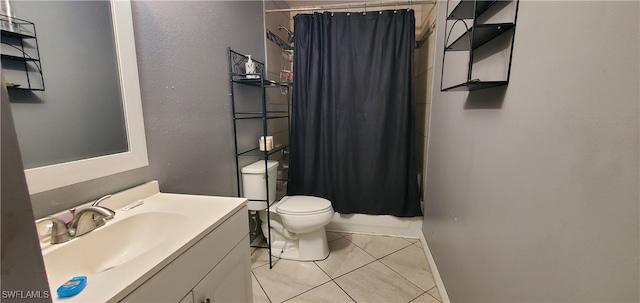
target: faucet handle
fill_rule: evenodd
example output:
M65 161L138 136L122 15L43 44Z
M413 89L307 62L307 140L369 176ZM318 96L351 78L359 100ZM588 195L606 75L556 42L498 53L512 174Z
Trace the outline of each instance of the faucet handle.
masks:
M92 206L98 206L99 203L106 199L110 198L113 195L109 194L107 195L106 195L100 198L92 203Z
M49 217L45 217L35 220L36 229L39 237L41 241L42 240L46 237L51 236L52 229L53 223L52 219ZM43 224L41 223L45 222L48 224Z
M42 218L35 221L36 224L47 221L47 220L51 220L52 223L50 231L50 239L51 237L50 243L55 244L62 243L68 241L72 238L69 233L69 231L66 223L60 219L52 216L47 216L49 217Z

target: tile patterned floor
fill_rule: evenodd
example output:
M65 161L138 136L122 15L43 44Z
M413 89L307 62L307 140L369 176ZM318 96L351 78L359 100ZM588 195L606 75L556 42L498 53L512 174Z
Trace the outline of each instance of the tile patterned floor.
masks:
M254 301L259 303L268 302L272 303L287 302L395 302L442 302L422 247L419 240L415 239L344 233L326 232L331 254L326 260L311 262L298 262L274 258L274 267L269 270L267 249L258 249L252 252L253 291Z

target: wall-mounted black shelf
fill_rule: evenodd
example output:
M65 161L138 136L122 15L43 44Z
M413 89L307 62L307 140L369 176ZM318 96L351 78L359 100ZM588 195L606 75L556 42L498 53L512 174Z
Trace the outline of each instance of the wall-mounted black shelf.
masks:
M494 4L497 0L481 1L465 0L461 0L447 17L447 20L468 19L472 19L476 18L481 15Z
M487 88L501 86L506 85L509 83L506 81L471 81L467 82L448 87L443 89L443 91L473 91Z
M1 54L1 58L4 59L12 60L17 61L40 61L40 59L24 57L25 56L17 56L13 55Z
M10 91L14 90L17 91L44 91L44 89L36 88L27 88L12 86L7 86L7 89Z
M1 67L6 70L15 70L20 72L11 75L16 77L6 76L5 81L14 85L7 85L8 90L33 91L44 91L45 89L39 50L35 26L33 22L17 18L4 15L0 15L0 32L2 48L1 59L6 60L15 61L14 63L4 62ZM23 72L25 76L17 76Z
M290 123L289 115L290 111L290 93L291 83L281 83L265 79L265 64L259 61L252 59L256 68L255 73L246 74L245 65L249 57L228 48L229 62L229 71L230 93L233 119L234 142L236 171L237 193L240 198L242 196L241 187L241 169L239 163L239 157L255 157L264 160L265 168L265 175L266 197L269 197L269 178L268 161L269 157L278 153L285 153L288 148L287 144L277 144L270 150L261 150L257 147L243 151L239 151L238 142L238 122L246 120L262 120L262 136L269 136L269 131L267 121L275 119L286 119L288 127ZM249 89L259 88L261 93L261 111L236 111L236 97L234 91L237 84ZM267 110L266 88L267 89L272 87L286 87L287 101L287 110L283 111ZM271 224L269 206L266 200L250 200L253 201L261 201L267 203L267 210L266 208L268 233L267 241L269 246L252 246L258 248L264 248L269 249L269 268L273 267L271 251ZM281 199L285 194L276 190L276 200Z
M508 85L510 76L511 66L519 0L501 1L508 4L514 3L513 22L489 23L477 23L478 17L486 15L490 8L500 1L473 0L461 0L447 16L445 23L445 39L444 43L441 76L441 91L471 91L500 86ZM477 49L500 36L511 32L511 38L509 55L506 72L506 79L496 81L494 78L489 81L481 79L472 79L473 75L474 61L474 54ZM448 52L469 52L465 81L444 87L444 82L446 66L446 57ZM456 38L453 42L449 43L453 31L456 25L465 25L466 31ZM447 13L449 10L449 0L447 2ZM449 21L453 22L449 27ZM489 53L495 50L488 50ZM492 9L493 13L497 10Z
M480 24L471 28L452 43L444 50L448 51L464 51L475 50L489 41L503 34L514 27L514 23L501 23L497 24ZM471 45L468 44L471 40Z
M0 31L1 36L16 38L27 39L34 39L37 37L34 35L17 32L13 32L8 30L2 29ZM4 15L0 15L0 19L5 20L9 20L9 18L13 20L21 20L21 19L8 17ZM25 21L27 20L22 20L23 21L28 23L32 23L33 22Z

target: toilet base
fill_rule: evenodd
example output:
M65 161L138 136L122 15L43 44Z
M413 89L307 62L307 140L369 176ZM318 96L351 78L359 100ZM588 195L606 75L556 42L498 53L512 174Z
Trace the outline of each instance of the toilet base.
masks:
M317 261L326 259L329 255L328 241L327 243L325 228L320 228L322 229L312 232L298 235L300 239L289 241L274 241L271 246L271 255L278 258L299 261Z

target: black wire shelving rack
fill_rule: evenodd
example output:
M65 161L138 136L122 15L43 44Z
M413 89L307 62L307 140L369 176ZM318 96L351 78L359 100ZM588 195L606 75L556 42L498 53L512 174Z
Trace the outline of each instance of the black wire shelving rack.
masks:
M268 231L267 246L251 245L251 247L269 250L269 267L273 269L273 262L271 252L272 247L270 219L268 161L270 156L288 150L288 145L279 145L275 146L270 150L262 150L258 147L252 148L245 150L239 150L238 141L238 123L247 120L262 120L262 136L269 136L268 120L279 119L286 119L288 127L290 124L290 91L291 83L281 83L265 79L265 64L259 61L252 59L255 64L256 72L249 74L245 72L245 64L248 60L248 56L245 55L228 48L230 93L233 119L234 145L235 156L236 174L237 193L238 197L242 197L241 170L239 160L240 157L257 157L264 161L265 171L266 200L260 200L248 199L251 201L266 203L266 210ZM259 88L261 95L261 111L236 111L236 97L234 91L236 85ZM267 97L266 90L274 87L287 88L287 111L278 111L268 110L267 105Z

